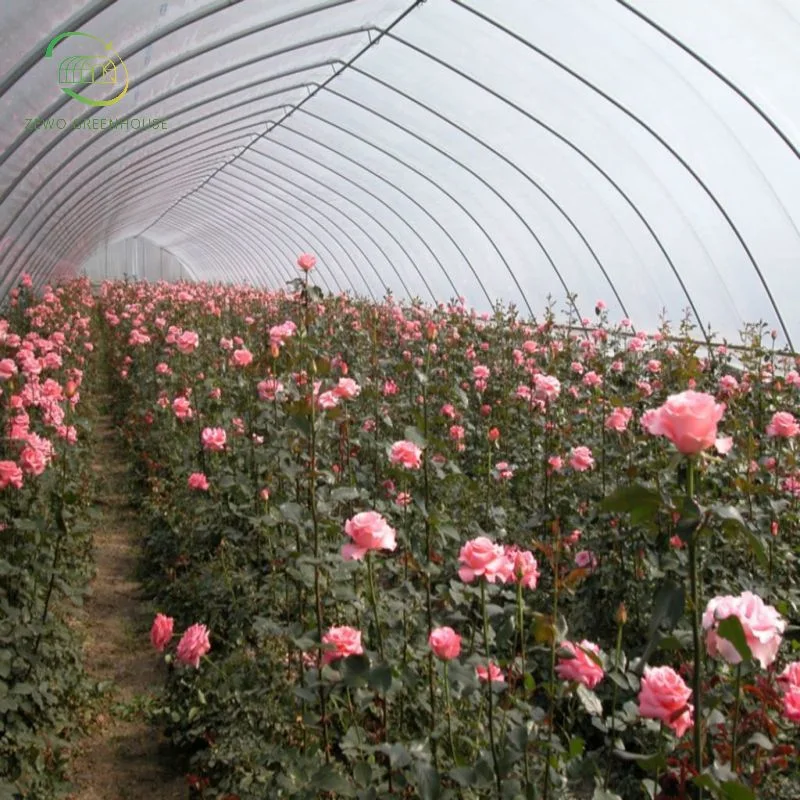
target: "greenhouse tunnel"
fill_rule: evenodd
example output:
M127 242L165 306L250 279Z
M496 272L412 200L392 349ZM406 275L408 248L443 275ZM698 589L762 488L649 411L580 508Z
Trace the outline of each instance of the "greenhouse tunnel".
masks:
M764 320L789 346L800 337L792 307L797 291L794 265L800 252L797 75L799 7L785 0L758 2L553 1L247 0L218 2L106 0L52 2L7 0L2 7L2 158L0 180L2 294L26 271L38 286L62 275L161 277L166 258L167 276L278 287L290 277L293 253L316 251L323 288L379 298L387 293L432 302L461 296L480 309L501 298L528 313L542 308L548 295L585 316L602 297L614 313L653 327L664 309L675 319L686 308L702 329L733 340L744 321ZM86 43L111 57L116 83L105 73L88 83L66 84L85 64Z
M0 800L799 800L800 784L800 0L0 0Z

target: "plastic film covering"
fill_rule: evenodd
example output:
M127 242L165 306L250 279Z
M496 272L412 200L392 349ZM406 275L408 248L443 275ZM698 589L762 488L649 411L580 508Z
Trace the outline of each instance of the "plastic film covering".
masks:
M763 320L790 345L800 340L794 267L800 255L800 100L798 88L800 5L796 0L672 0L269 0L7 0L0 9L0 294L27 271L40 284L62 274L232 281L277 287L293 276L296 253L312 249L319 258L319 280L326 289L379 298L387 293L434 302L462 296L479 308L501 298L527 312L540 312L549 297L579 316L589 315L597 298L643 327L655 325L663 309L675 320L686 310L706 333L734 338L744 322Z

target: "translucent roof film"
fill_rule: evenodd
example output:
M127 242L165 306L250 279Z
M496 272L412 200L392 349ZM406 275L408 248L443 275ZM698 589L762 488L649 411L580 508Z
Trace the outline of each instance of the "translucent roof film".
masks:
M601 297L614 314L653 326L664 308L674 320L686 309L705 330L734 339L743 322L764 320L790 347L800 343L795 265L800 257L800 47L799 0L443 0L5 0L0 9L0 295L26 271L39 283L78 271L97 248L136 237L178 258L194 278L282 286L300 250L318 254L322 286L378 298L387 293L437 302L459 295L478 308L501 298L527 312L541 311L549 296L587 316Z

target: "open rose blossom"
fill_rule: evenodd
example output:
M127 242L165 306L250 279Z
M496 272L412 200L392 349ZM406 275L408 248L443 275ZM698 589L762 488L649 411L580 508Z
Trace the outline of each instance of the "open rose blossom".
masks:
M419 469L421 465L421 449L411 441L401 440L393 444L391 448L390 457L391 463L401 465L409 469Z
M766 670L775 660L786 624L774 607L765 604L760 597L746 590L739 597L727 596L718 596L709 601L702 618L702 626L707 632L707 647L709 655L721 658L731 664L739 664L742 658L734 645L716 632L720 621L730 616L739 617L751 654Z
M203 429L201 435L201 439L204 449L211 451L224 451L227 438L225 430L221 428L212 428L208 427Z
M351 627L343 626L339 627L331 627L322 638L322 644L332 646L323 652L323 663L328 664L335 660L352 655L359 655L363 653L363 649L361 641L361 632Z
M693 716L694 706L688 702L692 692L682 679L672 668L667 666L655 667L645 667L638 698L639 712L642 717L660 720L680 737L693 725Z
M367 552L380 549L394 551L396 547L396 532L379 513L372 511L358 513L345 523L345 534L353 540L342 547L341 554L345 560L362 560Z
M150 639L153 646L156 650L162 652L173 637L174 619L158 612L153 622L150 633Z
M459 656L461 648L461 636L456 633L452 628L444 626L432 630L429 637L429 646L436 657L444 661L451 660Z
M600 652L599 646L584 639L578 644L564 640L560 645L560 649L571 653L573 657L560 657L556 669L560 679L567 681L571 681L585 685L588 689L593 689L604 677L604 669L588 655L589 651L599 656Z
M176 650L176 655L179 661L188 666L199 667L200 659L210 651L211 647L209 639L209 632L206 626L202 624L194 624L187 629L180 640Z
M792 414L788 412L776 412L767 427L766 431L769 436L783 438L793 438L800 433L800 426L797 422Z
M502 671L497 665L490 661L488 667L482 665L476 666L476 674L480 682L486 683L491 679L491 683L505 683L505 677Z
M480 577L484 578L492 584L499 580L504 583L508 581L512 575L513 565L506 556L506 551L502 545L496 544L486 537L481 536L467 542L460 550L459 559L460 567L458 573L462 581L469 583Z
M525 588L532 589L536 589L539 576L538 563L532 552L520 550L515 546L505 547L506 558L511 567L511 573L510 580L513 582L518 582Z
M582 472L593 468L595 463L591 450L585 446L573 447L570 453L569 464L572 469Z
M679 394L671 395L660 408L648 411L642 417L642 425L649 434L664 436L669 439L683 455L694 455L716 445L720 451L730 451L731 439L717 439L717 426L726 409L725 403L717 403L713 396L705 393L688 390Z
M310 271L316 266L316 258L313 254L307 253L303 253L298 257L297 262L298 268L304 272L308 273Z
M201 491L207 491L210 485L207 478L203 472L196 472L189 475L187 483L189 489Z
M23 484L23 473L17 463L9 460L0 461L0 489L4 489L10 486L21 490Z

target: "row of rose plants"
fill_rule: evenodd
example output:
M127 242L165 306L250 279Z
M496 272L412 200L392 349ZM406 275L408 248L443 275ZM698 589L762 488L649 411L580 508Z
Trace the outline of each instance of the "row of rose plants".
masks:
M0 798L55 798L67 790L66 769L71 743L80 728L82 711L92 692L82 667L81 640L75 625L76 607L82 605L91 573L91 447L85 387L92 382L93 300L88 281L79 281L33 294L28 276L7 298L0 323L0 590Z
M106 284L101 296L121 425L138 464L139 501L152 526L145 545L147 583L159 611L150 638L168 662L166 691L156 716L191 759L190 783L198 796L224 798L298 797L549 798L790 797L800 788L796 743L800 693L797 649L796 522L800 481L795 454L798 372L761 325L743 330L744 345L699 346L687 321L646 333L626 319L613 323L599 300L593 318L556 323L552 306L532 321L503 306L479 315L459 300L436 307L324 295L313 283L314 256L303 255L298 278L284 292L215 285Z

